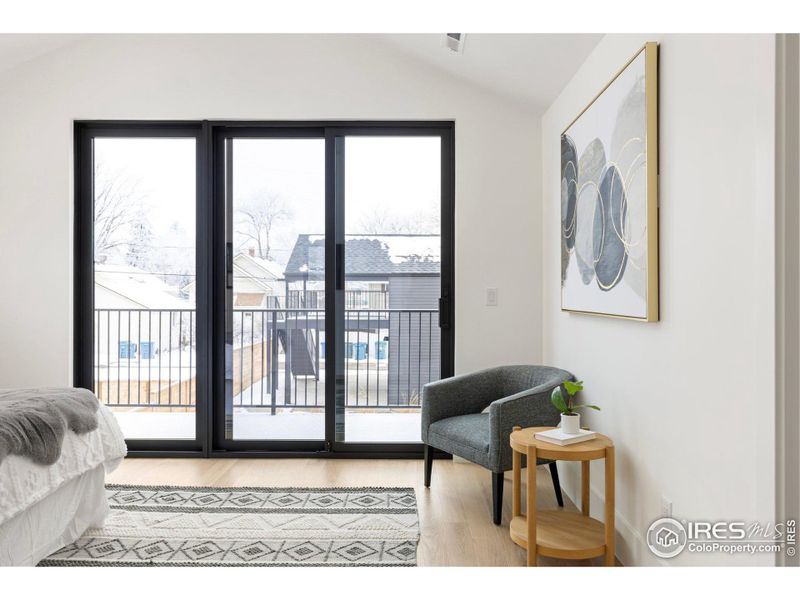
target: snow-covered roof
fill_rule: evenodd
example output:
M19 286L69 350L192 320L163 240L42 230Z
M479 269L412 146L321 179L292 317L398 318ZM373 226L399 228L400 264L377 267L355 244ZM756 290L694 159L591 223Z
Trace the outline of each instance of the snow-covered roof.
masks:
M242 252L235 255L233 260L234 276L240 283L246 281L250 284L261 288L268 293L272 293L274 289L273 281L283 281L283 276L284 268L277 262L248 255L249 253ZM195 281L192 281L183 288L183 292L190 295L194 293L195 289Z
M441 254L441 239L439 235L401 234L367 235L345 235L345 270L351 276L418 274L438 274L440 270ZM324 235L300 234L286 267L286 276L311 275L320 276L324 271Z
M252 271L249 267L251 265L264 272L265 275L271 279L275 280L283 278L284 267L274 261L250 255L247 253L238 253L234 259L234 262L239 264L246 271Z
M193 309L192 305L184 299L178 296L176 288L167 284L157 276L148 273L138 268L128 265L95 263L95 285L103 287L129 300L135 305L142 308L157 309Z

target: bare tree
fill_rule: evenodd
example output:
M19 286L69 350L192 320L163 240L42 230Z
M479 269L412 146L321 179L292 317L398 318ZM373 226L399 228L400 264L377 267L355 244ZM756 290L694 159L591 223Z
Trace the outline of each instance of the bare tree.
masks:
M440 220L438 214L420 212L409 215L399 215L391 213L386 207L376 207L369 215L365 215L360 221L360 233L376 235L385 234L437 234L440 230Z
M246 201L241 203L236 209L238 229L237 234L250 241L255 243L257 255L264 259L272 259L272 234L274 225L280 220L289 218L292 214L281 197L275 195L258 194L251 197Z
M94 202L95 256L100 260L111 251L130 244L126 233L135 225L143 223L143 216L140 204L141 195L138 191L136 182L132 182L121 174L109 172L101 163L96 163L94 171L95 196Z
M128 238L126 260L128 264L135 267L144 269L150 265L152 261L153 247L153 233L149 223L144 217L131 225Z

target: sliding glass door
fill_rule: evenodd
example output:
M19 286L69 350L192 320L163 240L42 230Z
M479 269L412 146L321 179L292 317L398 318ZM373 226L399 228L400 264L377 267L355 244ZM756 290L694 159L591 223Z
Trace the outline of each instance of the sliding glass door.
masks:
M343 410L337 414L337 441L357 443L387 443L420 442L420 404L423 384L440 379L442 354L438 307L442 291L442 167L442 137L411 132L407 135L370 135L368 130L344 136L344 192L343 196L344 230L339 237L344 246L344 339L337 349L344 380Z
M205 395L202 375L205 371L202 352L208 345L207 331L199 322L198 265L203 256L198 241L200 126L157 126L149 127L101 124L79 127L76 138L76 366L76 384L91 388L102 402L113 411L131 449L201 449L202 424L198 410Z
M351 453L355 455L413 454L420 451L420 403L424 383L452 374L453 130L450 123L90 123L76 125L76 299L75 384L92 389L116 414L133 452L192 452L223 456L259 453Z
M324 133L304 130L293 132L255 130L247 132L230 131L224 139L226 234L225 327L225 441L325 441L325 384L325 144Z

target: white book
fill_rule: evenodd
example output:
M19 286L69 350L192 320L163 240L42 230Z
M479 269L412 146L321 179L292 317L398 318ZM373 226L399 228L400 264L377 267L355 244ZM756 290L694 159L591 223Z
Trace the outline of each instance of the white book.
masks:
M557 428L540 432L535 434L535 438L553 444L564 446L586 441L596 438L596 433L589 430L582 430L576 434L565 434L561 429Z

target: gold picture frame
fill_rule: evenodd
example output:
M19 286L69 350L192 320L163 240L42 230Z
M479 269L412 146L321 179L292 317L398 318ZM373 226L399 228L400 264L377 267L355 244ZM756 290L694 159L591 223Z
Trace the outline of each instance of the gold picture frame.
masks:
M658 43L649 41L629 60L561 133L561 311L649 322L659 321L658 145ZM609 129L608 116L591 113L616 108L613 126ZM628 132L639 126L644 130L645 140ZM620 159L633 156L629 165L623 165ZM643 169L645 182L636 181ZM606 160L606 154L616 150L616 154ZM593 123L599 133L594 138ZM634 237L643 230L642 239ZM624 136L617 135L619 129L623 130Z

